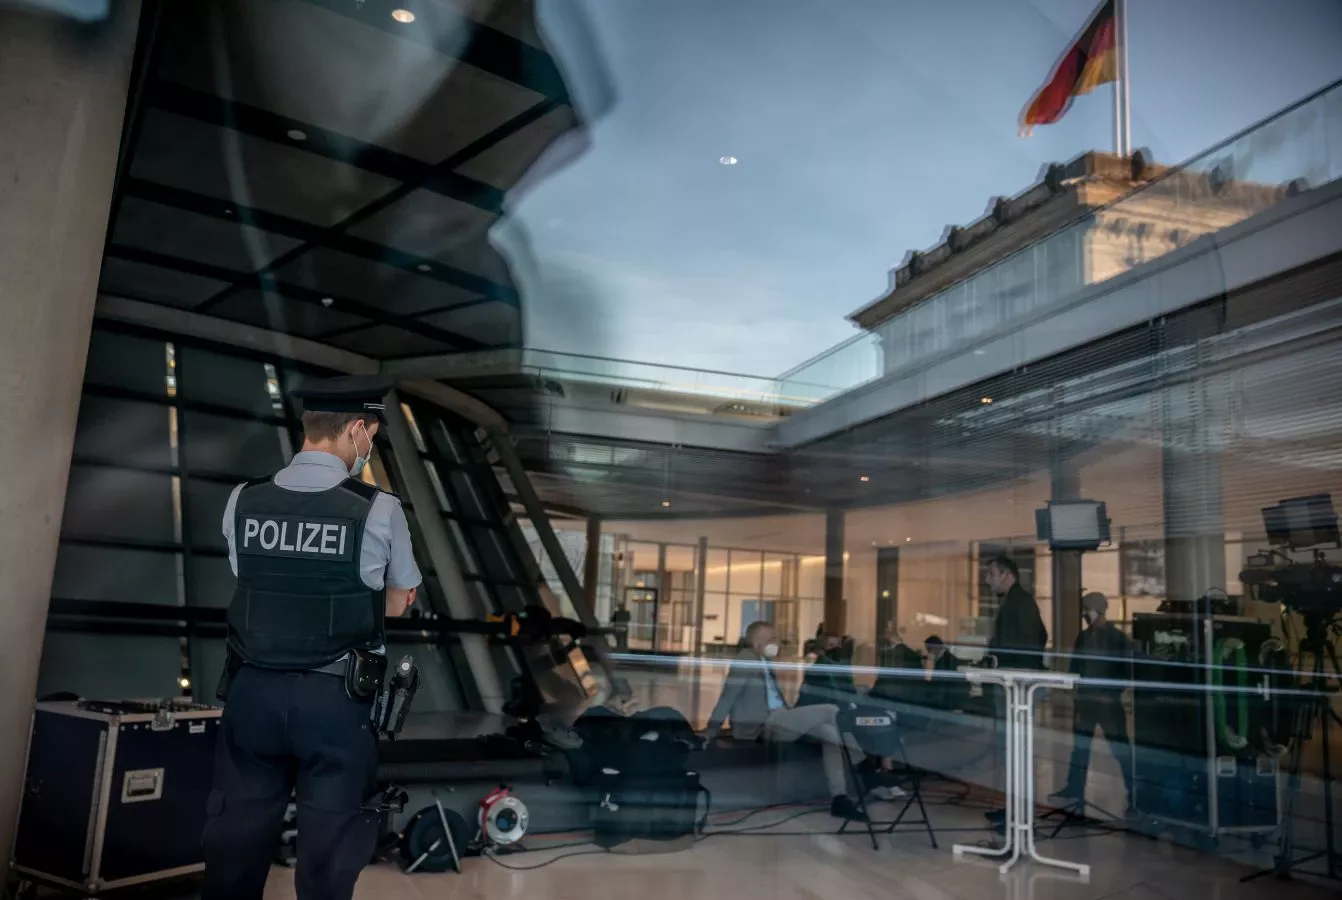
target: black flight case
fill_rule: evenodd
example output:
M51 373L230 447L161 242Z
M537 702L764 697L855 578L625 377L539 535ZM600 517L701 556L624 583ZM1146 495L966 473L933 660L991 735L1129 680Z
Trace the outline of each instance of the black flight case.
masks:
M212 775L213 749L223 709L180 701L39 702L34 717L13 864L17 878L92 894L203 872L202 836Z

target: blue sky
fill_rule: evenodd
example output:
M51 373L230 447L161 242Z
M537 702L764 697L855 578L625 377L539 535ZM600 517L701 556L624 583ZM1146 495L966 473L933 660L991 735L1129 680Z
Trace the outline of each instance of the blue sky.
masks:
M1112 149L1112 100L1107 87L1077 101L1062 122L1023 140L1016 135L1016 115L1099 0L539 0L542 23L572 1L584 5L617 94L615 104L592 129L588 152L521 198L513 212L525 228L537 268L527 287L528 344L537 348L773 376L855 333L845 316L880 295L906 251L935 244L946 225L974 220L994 194L1014 194L1035 180L1042 165L1094 149ZM1342 0L1129 0L1132 138L1164 163L1184 159L1342 75ZM733 168L718 163L725 154L740 160Z

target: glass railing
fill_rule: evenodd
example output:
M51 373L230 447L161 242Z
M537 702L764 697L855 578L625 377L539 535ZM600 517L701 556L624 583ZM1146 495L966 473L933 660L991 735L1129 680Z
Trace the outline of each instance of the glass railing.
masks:
M668 397L695 398L706 401L705 411L738 404L743 410L761 414L779 414L817 402L823 390L800 379L793 383L798 393L784 393L780 379L592 356L528 349L522 352L521 371L538 377L564 381L606 385L635 392L644 391Z
M812 405L885 375L912 369L1067 302L1083 288L1102 282L1173 251L1206 234L1234 225L1301 191L1342 178L1342 81L1335 83L1155 178L1128 194L904 310L868 333L848 341L779 376L779 396L804 397Z

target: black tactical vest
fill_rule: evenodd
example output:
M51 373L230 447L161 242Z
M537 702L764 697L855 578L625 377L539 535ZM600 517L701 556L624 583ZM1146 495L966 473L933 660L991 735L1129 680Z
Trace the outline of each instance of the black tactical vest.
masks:
M385 590L374 590L363 583L359 569L365 522L379 490L351 478L324 492L287 491L267 479L248 483L238 494L234 523L238 573L236 590L228 614L229 646L243 661L260 667L293 670L316 668L333 662L353 649L374 649L384 645Z

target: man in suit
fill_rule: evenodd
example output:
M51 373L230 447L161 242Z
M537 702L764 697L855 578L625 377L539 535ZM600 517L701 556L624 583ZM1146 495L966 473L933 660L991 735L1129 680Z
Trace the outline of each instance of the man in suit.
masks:
M760 739L779 742L794 742L808 736L821 740L825 775L832 798L831 815L859 822L863 816L847 790L847 768L839 742L841 738L837 726L838 707L831 703L792 708L786 703L769 663L779 653L774 628L769 622L754 622L747 628L744 646L731 664L723 690L710 717L706 737L709 744L717 737L725 722L730 722L733 737L748 741Z
M999 556L990 561L986 574L987 586L1001 598L986 651L996 658L998 668L1046 670L1045 649L1049 637L1036 601L1020 584L1018 566L1009 556ZM997 733L997 751L999 760L1006 761L1005 721ZM1006 812L1003 808L988 812L985 817L999 826L1005 822ZM1006 709L999 707L1004 717Z

